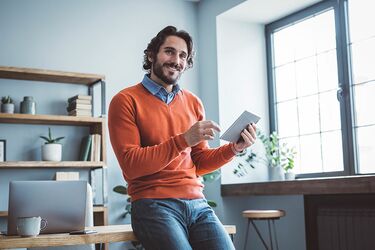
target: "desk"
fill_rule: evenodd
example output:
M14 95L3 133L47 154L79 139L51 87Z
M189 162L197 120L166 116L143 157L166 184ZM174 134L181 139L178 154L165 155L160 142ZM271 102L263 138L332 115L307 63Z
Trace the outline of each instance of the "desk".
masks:
M22 248L37 247L67 246L72 245L78 245L98 243L125 242L124 241L137 241L130 224L126 225L115 225L101 226L87 227L87 229L94 229L99 233L84 235L70 235L65 233L61 234L43 234L33 238L27 237L22 238L18 236L0 236L0 249ZM232 225L226 225L225 228L228 234L232 235L236 233L236 226Z

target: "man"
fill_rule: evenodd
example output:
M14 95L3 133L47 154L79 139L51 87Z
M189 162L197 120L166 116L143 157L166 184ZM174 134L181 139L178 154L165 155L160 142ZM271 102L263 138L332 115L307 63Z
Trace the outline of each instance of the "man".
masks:
M186 31L178 31L175 27L169 26L162 30L152 39L144 53L144 61L143 68L148 71L141 83L120 91L111 101L108 121L111 142L128 186L128 192L132 200L132 224L135 235L146 249L174 250L195 249L235 249L222 225L205 199L203 193L203 185L199 177L215 170L231 160L235 154L244 150L256 141L255 125L249 125L241 134L242 140L234 144L228 144L215 149L209 149L207 140L214 140L215 132L221 131L215 122L205 120L204 110L201 101L189 91L181 89L177 83L184 71L193 66L193 41Z

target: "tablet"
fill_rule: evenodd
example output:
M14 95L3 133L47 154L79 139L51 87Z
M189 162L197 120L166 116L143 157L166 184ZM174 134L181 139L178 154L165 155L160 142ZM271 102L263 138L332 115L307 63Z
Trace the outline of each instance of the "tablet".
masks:
M220 139L236 143L241 137L241 132L246 128L248 124L253 123L257 123L260 119L260 117L250 112L245 110L235 121L221 136Z

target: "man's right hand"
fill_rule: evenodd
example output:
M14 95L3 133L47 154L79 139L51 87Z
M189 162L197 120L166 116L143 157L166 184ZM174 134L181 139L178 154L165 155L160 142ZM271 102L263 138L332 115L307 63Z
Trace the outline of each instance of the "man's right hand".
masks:
M214 139L215 133L215 131L219 132L221 131L219 125L212 121L200 121L195 123L192 127L184 133L184 137L189 147L192 147L196 145L200 142L204 140L210 140Z

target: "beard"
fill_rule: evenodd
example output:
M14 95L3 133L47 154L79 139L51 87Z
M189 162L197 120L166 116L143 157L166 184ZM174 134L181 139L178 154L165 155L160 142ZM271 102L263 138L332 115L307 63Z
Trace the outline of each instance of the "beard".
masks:
M164 63L163 65L157 62L156 61L152 68L153 73L161 80L168 85L175 85L181 77L182 73L181 67L180 67L177 65L172 63L168 64L169 63ZM170 67L176 69L178 73L177 74L171 74L165 73L164 74L163 67L167 67L166 68Z

